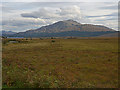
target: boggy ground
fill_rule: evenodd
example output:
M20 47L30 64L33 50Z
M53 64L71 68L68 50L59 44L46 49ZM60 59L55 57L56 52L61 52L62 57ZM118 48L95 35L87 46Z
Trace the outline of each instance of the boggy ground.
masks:
M3 88L97 88L113 88L118 87L118 39L116 38L82 38L80 39L3 39L3 48L2 46L3 52L2 56L3 68ZM15 43L10 43L9 41L11 40L18 41Z

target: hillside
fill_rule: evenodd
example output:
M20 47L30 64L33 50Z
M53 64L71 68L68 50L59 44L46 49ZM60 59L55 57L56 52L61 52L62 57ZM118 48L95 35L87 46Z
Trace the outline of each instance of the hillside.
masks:
M1 31L0 32L0 36L2 33L2 36L6 36L16 34L16 32L8 31L3 31L5 30Z
M119 37L120 32L116 32L114 33L110 33L98 36L99 37Z

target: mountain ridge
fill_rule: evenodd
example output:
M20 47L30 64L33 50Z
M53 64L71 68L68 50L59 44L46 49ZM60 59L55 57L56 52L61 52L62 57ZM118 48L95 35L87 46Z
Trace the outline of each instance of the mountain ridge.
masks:
M8 31L3 30L1 31L0 32L1 37L2 36L6 36L16 34L18 32Z
M22 36L22 37L27 35L27 36L31 37L35 36L34 34L38 35L37 36L37 37L41 37L41 34L44 34L45 36L45 37L50 34L52 35L52 33L56 34L54 33L58 34L61 33L59 34L64 33L69 35L63 35L66 36L70 35L68 34L72 32L75 34L72 36L75 36L76 31L79 33L86 32L95 33L95 35L97 31L98 33L100 32L104 33L102 32L111 32L109 33L114 32L116 31L105 26L99 25L87 24L83 24L76 22L78 21L70 20L65 20L63 21L59 21L55 23L45 26L43 26L37 29L31 30L25 31L27 32L20 32L16 34L12 35L14 36L18 36L16 37L21 36ZM57 35L55 36L59 36L61 35ZM71 34L70 34L71 36L73 35Z
M100 25L85 24L82 24L72 20L63 20L65 21L60 21L49 25L38 28L38 29L32 30L30 30L34 32L38 32L38 31L42 33L42 32L53 33L61 32L68 31L81 31L81 32L85 31L89 32L102 31L112 31L114 30L107 27Z

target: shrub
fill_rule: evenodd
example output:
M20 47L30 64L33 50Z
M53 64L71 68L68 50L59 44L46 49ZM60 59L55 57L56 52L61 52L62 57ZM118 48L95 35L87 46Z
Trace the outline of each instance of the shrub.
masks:
M53 42L55 42L55 40L50 41Z

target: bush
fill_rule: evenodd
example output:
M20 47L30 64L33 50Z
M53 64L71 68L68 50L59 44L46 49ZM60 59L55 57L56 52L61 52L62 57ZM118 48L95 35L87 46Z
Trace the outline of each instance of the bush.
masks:
M55 40L50 41L53 42L55 42Z

